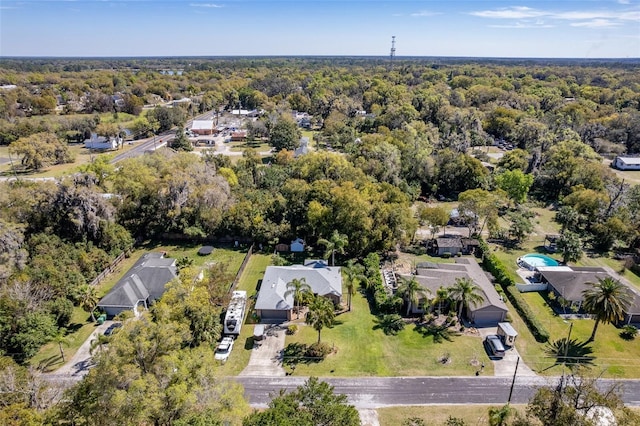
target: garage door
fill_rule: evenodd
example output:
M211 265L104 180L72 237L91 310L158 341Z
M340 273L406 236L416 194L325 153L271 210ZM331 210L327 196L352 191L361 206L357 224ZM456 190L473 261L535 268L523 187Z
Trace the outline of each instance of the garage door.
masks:
M264 321L271 321L275 320L282 321L288 321L288 311L284 310L261 310L259 314L263 322Z

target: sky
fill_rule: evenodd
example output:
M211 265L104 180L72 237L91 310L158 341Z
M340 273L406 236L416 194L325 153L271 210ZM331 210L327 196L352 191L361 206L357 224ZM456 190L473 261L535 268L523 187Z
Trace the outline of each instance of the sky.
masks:
M67 0L0 0L0 56L255 56L316 56L389 56L393 35L395 39L396 56L584 58L640 58L640 0L558 0L532 1L510 0L487 1L427 0L401 1L366 0Z

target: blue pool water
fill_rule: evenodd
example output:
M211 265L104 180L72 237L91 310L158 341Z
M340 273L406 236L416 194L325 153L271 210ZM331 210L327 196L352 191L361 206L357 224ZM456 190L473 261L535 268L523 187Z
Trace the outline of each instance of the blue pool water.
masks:
M559 266L559 263L551 257L539 254L531 253L523 256L518 260L525 264L521 265L532 269L538 267Z

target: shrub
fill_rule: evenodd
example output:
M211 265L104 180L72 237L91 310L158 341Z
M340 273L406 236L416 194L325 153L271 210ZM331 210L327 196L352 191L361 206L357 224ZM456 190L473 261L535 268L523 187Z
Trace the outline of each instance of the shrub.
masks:
M298 327L296 324L292 324L288 326L286 332L289 335L293 335L298 331Z
M624 339L625 340L634 340L638 333L638 330L635 326L631 325L626 325L622 327L622 331L620 333L620 337Z
M509 299L524 321L536 340L539 342L544 343L548 341L550 337L550 334L538 320L535 315L531 310L525 300L521 297L519 292L515 286L505 288L506 292Z
M316 342L308 347L305 353L306 357L324 360L325 357L332 352L332 348L327 344L323 342L318 343Z
M442 254L442 258L447 259L451 257L451 253L446 252Z

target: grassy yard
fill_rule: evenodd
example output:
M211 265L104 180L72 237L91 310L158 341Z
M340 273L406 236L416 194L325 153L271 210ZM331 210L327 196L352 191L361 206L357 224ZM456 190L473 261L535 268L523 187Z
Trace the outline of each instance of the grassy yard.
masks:
M573 323L570 340L575 341L575 345L570 346L569 355L578 358L584 357L579 363L590 366L598 373L603 372L603 377L622 378L631 378L640 377L640 347L636 341L626 341L619 336L620 330L612 325L600 324L595 341L589 344L585 343L591 334L595 321L588 319L578 319L566 321L554 314L540 293L533 292L521 294L529 306L551 335L550 342L560 339L565 339L569 333L570 323ZM516 345L527 364L540 374L555 375L562 373L562 364L555 364L555 358L550 357L545 351L546 346L538 344L536 349L528 344L522 350L517 340ZM530 339L526 336L518 336L518 340L525 342Z
M379 420L381 426L391 426L400 425L405 420L412 417L420 418L428 425L443 425L450 416L463 419L466 425L484 426L489 425L488 412L491 407L501 408L497 405L453 405L408 406L396 407L389 407L377 409ZM510 406L524 415L526 407L525 405L512 405Z
M403 376L420 375L443 376L447 375L470 376L475 374L477 367L471 364L473 360L485 364L485 374L493 375L493 368L483 348L481 338L474 336L455 336L452 342L434 343L432 336L424 337L410 324L396 336L385 335L381 330L375 328L375 316L370 313L367 301L362 294L358 293L353 297L352 311L343 313L337 317L337 324L332 328L322 330L321 340L334 348L335 352L319 363L299 363L295 370L295 375L308 376ZM317 333L313 328L304 325L301 316L299 331L295 335L287 337L286 344L293 343L311 344L317 341ZM448 354L450 361L444 365L438 360Z

